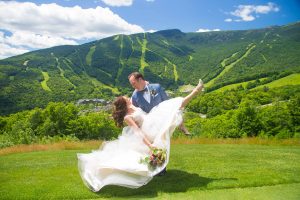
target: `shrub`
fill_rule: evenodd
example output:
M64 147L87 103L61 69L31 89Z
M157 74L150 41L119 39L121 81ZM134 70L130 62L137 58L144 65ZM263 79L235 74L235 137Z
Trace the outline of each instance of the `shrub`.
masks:
M99 112L101 113L88 113L90 114L80 116L78 119L70 121L70 125L69 126L68 131L74 133L77 138L82 139L104 139L106 140L116 138L121 131L120 129L116 127L113 121L108 114L104 112Z

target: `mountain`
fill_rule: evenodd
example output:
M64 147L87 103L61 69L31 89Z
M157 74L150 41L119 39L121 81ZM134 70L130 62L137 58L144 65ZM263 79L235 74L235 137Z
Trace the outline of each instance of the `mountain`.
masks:
M153 33L143 33L128 35L118 35L80 45L73 46L67 45L34 51L21 55L0 60L0 114L3 115L35 107L44 107L49 101L75 101L82 98L100 98L109 99L118 94L130 94L131 88L126 77L133 71L141 71L149 81L161 83L166 89L175 89L179 86L196 83L199 78L204 79L210 91L231 84L271 77L280 77L300 72L300 22L283 26L275 26L262 29L238 31L226 31L199 33L184 33L177 29L160 31Z

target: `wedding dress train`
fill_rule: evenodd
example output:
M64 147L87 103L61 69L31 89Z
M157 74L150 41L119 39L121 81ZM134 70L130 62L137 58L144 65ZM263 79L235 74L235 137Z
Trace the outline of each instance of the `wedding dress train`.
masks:
M138 131L131 127L124 127L121 135L116 140L104 142L99 149L87 154L77 153L78 161L78 166L81 178L87 187L96 192L106 185L117 185L132 188L137 188L146 184L157 174L163 170L166 166L168 164L170 152L170 138L175 129L182 121L182 110L180 109L183 98L179 97L162 102L148 113L143 112L139 107L132 115L132 117L139 126L148 139L152 142L155 147L166 149L167 153L166 161L163 165L153 169L140 160L149 155L149 148L142 140L141 136L134 131Z

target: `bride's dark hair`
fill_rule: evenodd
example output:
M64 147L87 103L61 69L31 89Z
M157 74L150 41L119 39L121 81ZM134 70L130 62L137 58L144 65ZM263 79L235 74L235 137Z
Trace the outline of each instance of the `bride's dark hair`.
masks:
M112 115L115 122L118 127L122 127L123 125L124 118L128 111L127 106L127 104L125 98L122 97L124 96L120 96L116 98L116 99L113 103L113 111Z

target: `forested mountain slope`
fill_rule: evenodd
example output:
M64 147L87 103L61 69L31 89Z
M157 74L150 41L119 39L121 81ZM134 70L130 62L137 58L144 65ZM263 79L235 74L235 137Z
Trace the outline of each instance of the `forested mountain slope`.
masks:
M61 46L30 52L22 55L0 60L0 114L4 115L26 109L45 106L49 101L75 101L82 98L100 98L109 99L121 93L128 93L132 90L127 79L128 74L133 71L141 71L149 81L161 83L166 89L175 90L179 85L195 84L200 77L207 83L208 91L232 84L265 79L278 79L288 75L300 72L300 22L283 26L278 26L255 30L235 31L226 31L199 33L184 33L179 30L166 30L153 33L144 33L129 35L118 35L77 46Z

